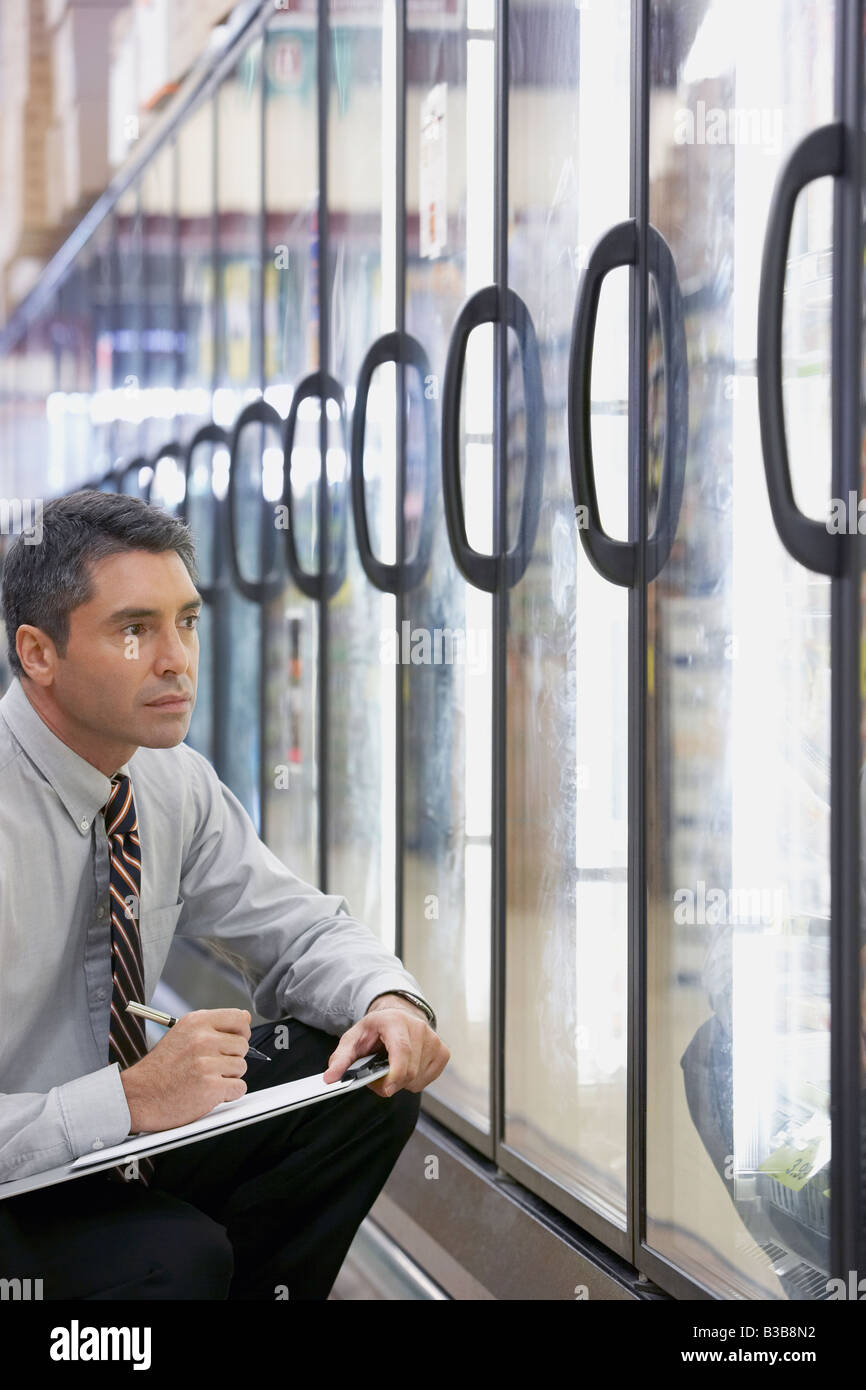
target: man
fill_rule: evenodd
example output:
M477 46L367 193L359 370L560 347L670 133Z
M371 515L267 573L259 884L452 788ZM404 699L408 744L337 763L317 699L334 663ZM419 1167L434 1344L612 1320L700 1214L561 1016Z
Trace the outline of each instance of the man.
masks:
M352 1093L146 1159L128 1182L114 1169L0 1200L0 1276L43 1279L44 1298L325 1299L357 1228L383 1185L417 1120L421 1090L439 1075L450 1058L419 985L338 895L325 895L297 877L259 840L247 813L204 758L184 743L195 698L199 651L194 547L187 527L137 498L83 491L45 505L40 539L19 535L6 556L2 604L14 680L0 705L0 1182L53 1168L142 1131L158 1131L191 1121L251 1090L319 1072L335 1082L354 1059L385 1045L389 1075ZM125 1009L130 998L148 1004L174 936L206 938L242 968L257 1012L273 1022L252 1029L249 1011L223 1008L191 1011L147 1052L143 1024ZM273 1060L246 1059L250 1042Z

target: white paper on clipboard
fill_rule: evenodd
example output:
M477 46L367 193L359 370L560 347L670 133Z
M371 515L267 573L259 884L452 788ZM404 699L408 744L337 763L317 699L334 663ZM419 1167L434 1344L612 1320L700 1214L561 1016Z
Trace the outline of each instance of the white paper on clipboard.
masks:
M128 1137L120 1144L83 1155L70 1164L70 1174L93 1168L97 1164L102 1167L124 1162L138 1156L154 1154L209 1136L216 1132L240 1127L261 1118L351 1091L387 1074L389 1068L386 1061L380 1066L348 1081L323 1082L323 1073L248 1093L236 1100L220 1103L206 1115L183 1126ZM370 1054L353 1062L352 1071L370 1062L376 1054Z

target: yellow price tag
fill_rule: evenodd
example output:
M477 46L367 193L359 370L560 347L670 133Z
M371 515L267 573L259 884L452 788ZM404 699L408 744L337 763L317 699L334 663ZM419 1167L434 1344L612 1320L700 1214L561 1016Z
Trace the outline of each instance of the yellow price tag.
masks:
M788 1144L778 1149L759 1165L760 1171L767 1173L793 1191L800 1191L815 1171L815 1162L821 1141L816 1137L801 1149Z

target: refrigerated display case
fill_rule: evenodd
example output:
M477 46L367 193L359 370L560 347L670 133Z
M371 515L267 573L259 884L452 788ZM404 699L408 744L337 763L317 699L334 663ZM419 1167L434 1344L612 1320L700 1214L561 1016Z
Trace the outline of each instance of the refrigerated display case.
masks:
M424 1097L424 1114L459 1140L460 1165L601 1265L615 1261L630 1295L809 1301L839 1296L834 1282L862 1264L866 855L861 848L866 679L862 541L827 528L829 500L865 492L862 0L391 1L300 0L280 13L264 3L214 74L128 167L84 242L65 251L0 339L0 416L11 478L60 492L88 481L141 493L185 512L197 535L208 591L200 712L191 735L295 872L338 893L397 949L434 1004L453 1060ZM159 468L173 422L183 446L208 421L223 433ZM175 416L141 415L151 385L185 392ZM491 1286L515 1297L514 1274L478 1240ZM466 662L436 659L435 633L466 633ZM291 477L294 551L271 523ZM396 668L380 660L382 634L407 625ZM443 1216L427 1188L412 1211Z

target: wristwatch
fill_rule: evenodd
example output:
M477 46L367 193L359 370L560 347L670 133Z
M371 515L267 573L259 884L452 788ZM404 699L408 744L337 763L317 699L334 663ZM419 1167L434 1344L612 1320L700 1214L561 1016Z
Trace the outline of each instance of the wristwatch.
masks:
M434 1012L426 1002L415 994L405 990L399 989L391 989L384 992L386 993L402 997L407 999L421 1009L425 1014L430 1027L436 1030L436 1017Z

